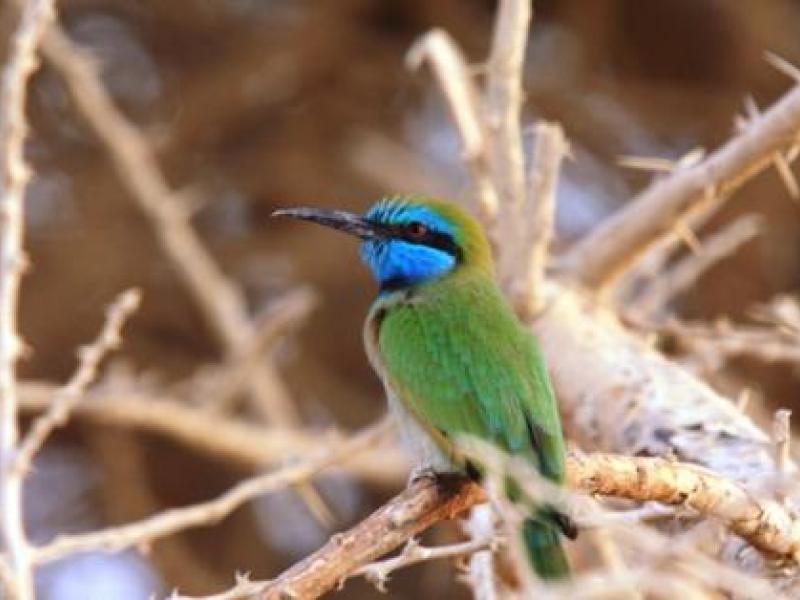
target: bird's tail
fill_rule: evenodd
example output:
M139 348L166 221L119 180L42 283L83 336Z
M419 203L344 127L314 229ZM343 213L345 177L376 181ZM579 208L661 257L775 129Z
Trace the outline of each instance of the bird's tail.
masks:
M566 578L569 574L570 570L568 561L561 544L561 527L550 519L538 516L524 520L523 528L523 537L529 560L532 567L539 577L548 580Z

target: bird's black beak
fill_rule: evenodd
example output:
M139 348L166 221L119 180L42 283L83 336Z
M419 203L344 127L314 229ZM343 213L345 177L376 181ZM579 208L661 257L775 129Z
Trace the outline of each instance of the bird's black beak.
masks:
M380 237L379 227L359 215L343 211L328 209L301 207L303 208L294 208L280 209L273 212L271 216L276 217L284 216L313 222L345 232L365 240Z

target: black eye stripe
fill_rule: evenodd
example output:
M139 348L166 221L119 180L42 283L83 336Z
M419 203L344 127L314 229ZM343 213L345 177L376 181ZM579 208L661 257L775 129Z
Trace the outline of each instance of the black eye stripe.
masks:
M402 240L412 244L423 245L448 253L460 262L463 257L463 252L451 235L438 231L432 229L423 223L422 224L426 229L423 235L414 235L409 228L409 224L391 224L374 220L372 220L373 225L380 227L387 238Z

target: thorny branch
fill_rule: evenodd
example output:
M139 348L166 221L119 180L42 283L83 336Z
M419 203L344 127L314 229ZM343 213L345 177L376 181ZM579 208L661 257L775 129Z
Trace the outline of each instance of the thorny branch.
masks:
M47 563L75 553L93 550L119 551L131 547L148 545L158 539L188 528L216 523L247 501L259 495L289 487L308 480L322 469L344 459L349 455L370 448L384 434L388 424L382 422L343 442L328 448L321 448L316 457L298 465L286 467L275 472L255 477L241 482L216 499L187 507L168 510L142 521L93 533L63 536L42 547L36 548L32 555L37 564Z
M66 423L71 412L84 396L88 387L95 379L101 362L107 354L121 345L121 330L129 316L138 308L140 301L140 293L136 290L128 290L119 296L107 311L107 317L99 336L92 344L81 349L79 353L79 366L68 383L53 396L48 410L33 423L30 430L22 441L10 470L12 474L23 477L28 473L35 455L43 446L47 438L55 428Z
M17 317L20 281L25 261L22 245L24 222L23 198L31 175L23 154L27 126L25 111L28 81L38 66L37 50L46 28L54 16L54 0L31 0L20 8L19 22L11 44L10 56L3 72L0 95L0 497L2 538L9 558L9 567L14 576L13 591L20 600L33 599L33 576L30 560L30 550L24 527L21 474L9 472L18 440L18 409L16 365L22 350L22 342L17 331Z
M795 87L787 93L746 129L697 165L677 171L668 177L660 179L577 243L560 262L571 275L589 285L598 288L614 282L639 259L642 254L662 237L670 233L674 220L707 204L724 200L743 184L772 164L775 153L783 153L797 143L800 132L800 87Z
M409 68L416 71L425 61L429 64L442 90L461 141L463 152L463 157L470 172L478 206L478 210L485 222L495 224L499 204L496 190L489 171L486 137L479 115L479 92L469 76L467 65L460 50L450 36L443 30L435 29L422 36L408 51L406 61ZM489 227L488 232L496 243L496 233L493 227Z
M152 223L167 255L190 292L196 300L229 354L235 356L251 343L254 335L240 290L226 278L190 225L187 205L168 185L144 136L117 108L103 86L93 62L88 54L70 41L60 28L53 26L43 40L43 52L48 61L62 77L80 114L107 149L121 178ZM261 362L252 370L251 389L269 419L277 424L290 425L297 422L295 407L280 378L269 363Z

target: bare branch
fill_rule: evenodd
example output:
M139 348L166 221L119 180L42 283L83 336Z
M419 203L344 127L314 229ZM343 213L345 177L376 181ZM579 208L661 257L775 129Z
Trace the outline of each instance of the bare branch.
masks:
M497 186L505 221L519 217L525 197L524 161L520 121L522 101L522 71L532 10L530 0L501 0L497 8L491 49L487 67L486 112L485 118L490 136L492 176Z
M699 323L685 322L672 318L644 326L676 337L688 347L692 355L706 368L718 369L730 358L738 356L751 356L767 363L781 363L800 364L800 339L796 336L772 327L752 326L734 324L723 318L711 323Z
M187 507L168 510L141 521L93 533L62 536L45 546L34 549L33 556L36 564L44 564L78 552L94 550L118 551L135 546L145 546L161 538L192 527L213 524L226 517L244 503L258 496L307 481L321 470L355 453L372 448L377 440L384 434L388 424L384 421L359 433L350 439L322 450L316 457L295 466L286 467L274 472L255 477L241 482L216 499Z
M245 389L255 373L259 370L272 345L291 328L306 318L314 307L315 301L314 294L308 288L300 288L291 291L271 303L254 325L255 335L236 349L236 353L228 357L225 365L215 370L212 388L206 392L209 409L216 412L224 412L231 407L232 402L238 393Z
M469 569L466 579L471 588L474 600L499 600L493 553L492 540L497 538L494 509L488 505L479 505L472 508L470 517L466 523L466 528L471 537L471 541L464 544L484 544L470 552Z
M702 243L699 253L688 255L666 272L655 278L641 297L636 299L633 312L644 315L652 315L662 313L670 301L691 288L704 273L724 259L730 256L745 244L762 232L762 219L754 215L747 215L740 218L713 235Z
M449 35L444 30L434 29L417 40L408 52L406 61L409 68L418 69L423 63L428 62L443 93L462 143L464 159L470 172L475 190L479 211L486 222L493 224L497 216L498 206L497 193L490 178L486 142L477 106L479 95L469 76L465 61L460 51Z
M800 87L795 87L765 112L760 120L732 139L699 164L659 180L575 245L566 256L563 265L572 275L593 286L609 285L630 268L649 247L671 231L675 219L717 198L725 199L745 182L762 171L771 164L776 152L784 152L796 143L800 129Z
M466 479L454 478L444 485L442 480L424 478L412 483L408 488L349 531L334 535L329 542L316 552L296 564L268 584L259 598L263 600L283 600L289 598L315 598L336 586L361 566L400 546L435 523L455 516L484 499L484 494L478 486Z
M48 61L62 77L79 112L107 149L120 177L153 225L164 249L187 288L196 300L229 354L234 355L252 342L253 332L249 322L245 302L239 289L225 277L190 225L187 210L177 193L170 189L145 138L116 107L106 91L90 57L66 37L59 28L50 28L44 39L43 50ZM251 389L270 419L277 424L291 424L297 421L295 409L281 380L269 363L260 363L251 381Z
M19 600L30 600L34 595L30 550L24 528L22 492L22 476L9 472L19 436L17 418L18 407L16 369L22 345L17 329L20 279L25 261L23 246L24 211L23 204L30 173L24 157L24 145L27 127L25 111L29 79L38 67L37 50L47 27L54 17L54 0L31 0L21 6L18 26L11 41L9 58L3 73L0 95L0 494L2 536L15 582L14 591Z
M114 391L93 392L75 408L75 415L105 425L141 429L166 436L193 449L252 468L262 468L288 460L311 459L324 445L341 443L343 433L258 426L230 418L225 418L201 409L187 407L176 399L159 398L136 392ZM405 454L393 446L382 446L379 453L354 455L336 466L368 481L384 486L401 484L409 470L409 461ZM21 386L21 409L31 411L45 411L57 388L29 383Z
M99 336L92 344L81 349L79 353L79 366L69 382L54 395L47 412L37 419L26 436L21 442L16 456L11 468L11 473L23 478L30 468L34 456L43 446L47 438L56 427L65 424L71 412L84 396L88 387L95 379L101 362L107 354L121 345L121 331L126 321L139 306L141 297L138 290L131 289L121 294L107 310L106 320Z
M554 222L556 203L556 190L561 162L569 150L562 128L557 124L539 122L535 128L535 138L536 142L527 181L527 198L524 215L521 220L528 224L524 238L520 240L521 259L515 271L521 275L513 279L511 295L518 313L525 319L532 319L544 306L544 289L545 271L549 256L549 248L554 232Z
M800 558L800 522L774 501L758 500L742 487L730 479L698 466L656 458L648 458L598 454L582 455L573 453L568 457L567 478L570 485L587 493L624 498L641 501L653 501L690 508L704 515L719 518L735 533L746 539L754 546L769 553L790 558L796 561Z
M387 592L386 585L392 572L427 561L468 556L474 557L476 553L488 552L490 557L493 543L493 535L483 538L475 538L468 541L449 545L434 547L423 546L413 537L408 541L401 552L397 556L365 565L359 568L347 577L363 576L374 585L381 592ZM489 600L484 595L483 600Z

